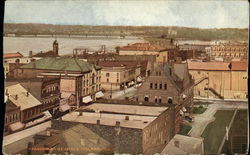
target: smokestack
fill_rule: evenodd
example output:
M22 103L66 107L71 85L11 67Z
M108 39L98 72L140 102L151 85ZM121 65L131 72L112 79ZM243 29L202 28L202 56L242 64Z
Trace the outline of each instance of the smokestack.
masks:
M118 121L116 121L116 127L120 127L120 122Z
M29 51L29 57L31 58L33 56L32 51Z
M96 124L97 122L97 125L100 125L100 120L97 120Z
M18 99L18 95L16 94L15 96L15 100L17 100Z

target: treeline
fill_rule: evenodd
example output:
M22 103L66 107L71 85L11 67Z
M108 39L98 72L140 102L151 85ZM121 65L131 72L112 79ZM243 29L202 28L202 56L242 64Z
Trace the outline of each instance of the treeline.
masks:
M154 26L98 26L76 25L63 25L41 24L33 24L29 23L25 24L21 24L5 23L4 26L4 34L20 34L24 35L33 34L57 34L66 35L70 34L75 35L114 35L137 36L149 36L156 37L164 35L168 37L189 39L208 40L248 40L248 29L227 28L219 29L205 29L182 27L176 27Z

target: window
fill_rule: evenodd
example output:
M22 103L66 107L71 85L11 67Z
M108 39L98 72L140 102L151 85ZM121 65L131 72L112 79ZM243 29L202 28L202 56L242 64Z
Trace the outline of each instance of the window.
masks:
M160 84L159 87L159 89L162 89L162 84Z
M155 83L155 89L157 89L157 83Z
M149 97L147 96L145 96L144 99L145 102L148 102L149 101Z
M157 73L160 75L158 76L161 76L161 72Z
M117 73L117 78L119 78L119 73Z
M117 79L117 83L119 83L119 79Z
M109 82L109 79L107 77L107 82Z
M159 103L162 103L162 101L160 97L159 99Z
M198 74L200 74L200 71L198 71Z
M155 103L159 102L158 101L157 97L155 97Z
M173 103L173 100L170 96L168 99L168 103L171 104Z
M164 89L167 90L167 84L164 84Z
M153 89L153 83L150 83L150 89Z
M108 73L106 73L106 77L109 77L111 75Z
M158 76L158 72L156 72L156 76Z

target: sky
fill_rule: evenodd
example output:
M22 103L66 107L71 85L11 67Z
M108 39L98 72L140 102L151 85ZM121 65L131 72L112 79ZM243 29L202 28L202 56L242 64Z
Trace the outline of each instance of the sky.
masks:
M5 12L4 19L5 23L40 23L51 24L74 25L122 25L129 26L127 25L140 26L179 26L205 28L248 28L249 24L249 4L247 0L153 0L98 0L59 0L7 0L5 3Z

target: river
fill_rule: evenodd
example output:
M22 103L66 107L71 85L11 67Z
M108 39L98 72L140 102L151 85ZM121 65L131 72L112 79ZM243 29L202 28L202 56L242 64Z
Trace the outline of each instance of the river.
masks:
M101 49L101 45L105 45L108 52L109 51L114 51L116 46L125 46L125 45L134 43L139 42L143 42L145 41L141 38L131 37L122 39L117 37L103 38L105 37L91 37L87 38L57 38L57 40L59 44L59 55L72 54L74 48L78 47L82 47L87 48L90 50L99 50ZM28 56L29 51L33 51L33 53L37 53L41 51L47 51L52 50L52 45L55 38L43 37L4 37L3 42L3 47L4 53L12 53L19 52L23 54L24 56Z

